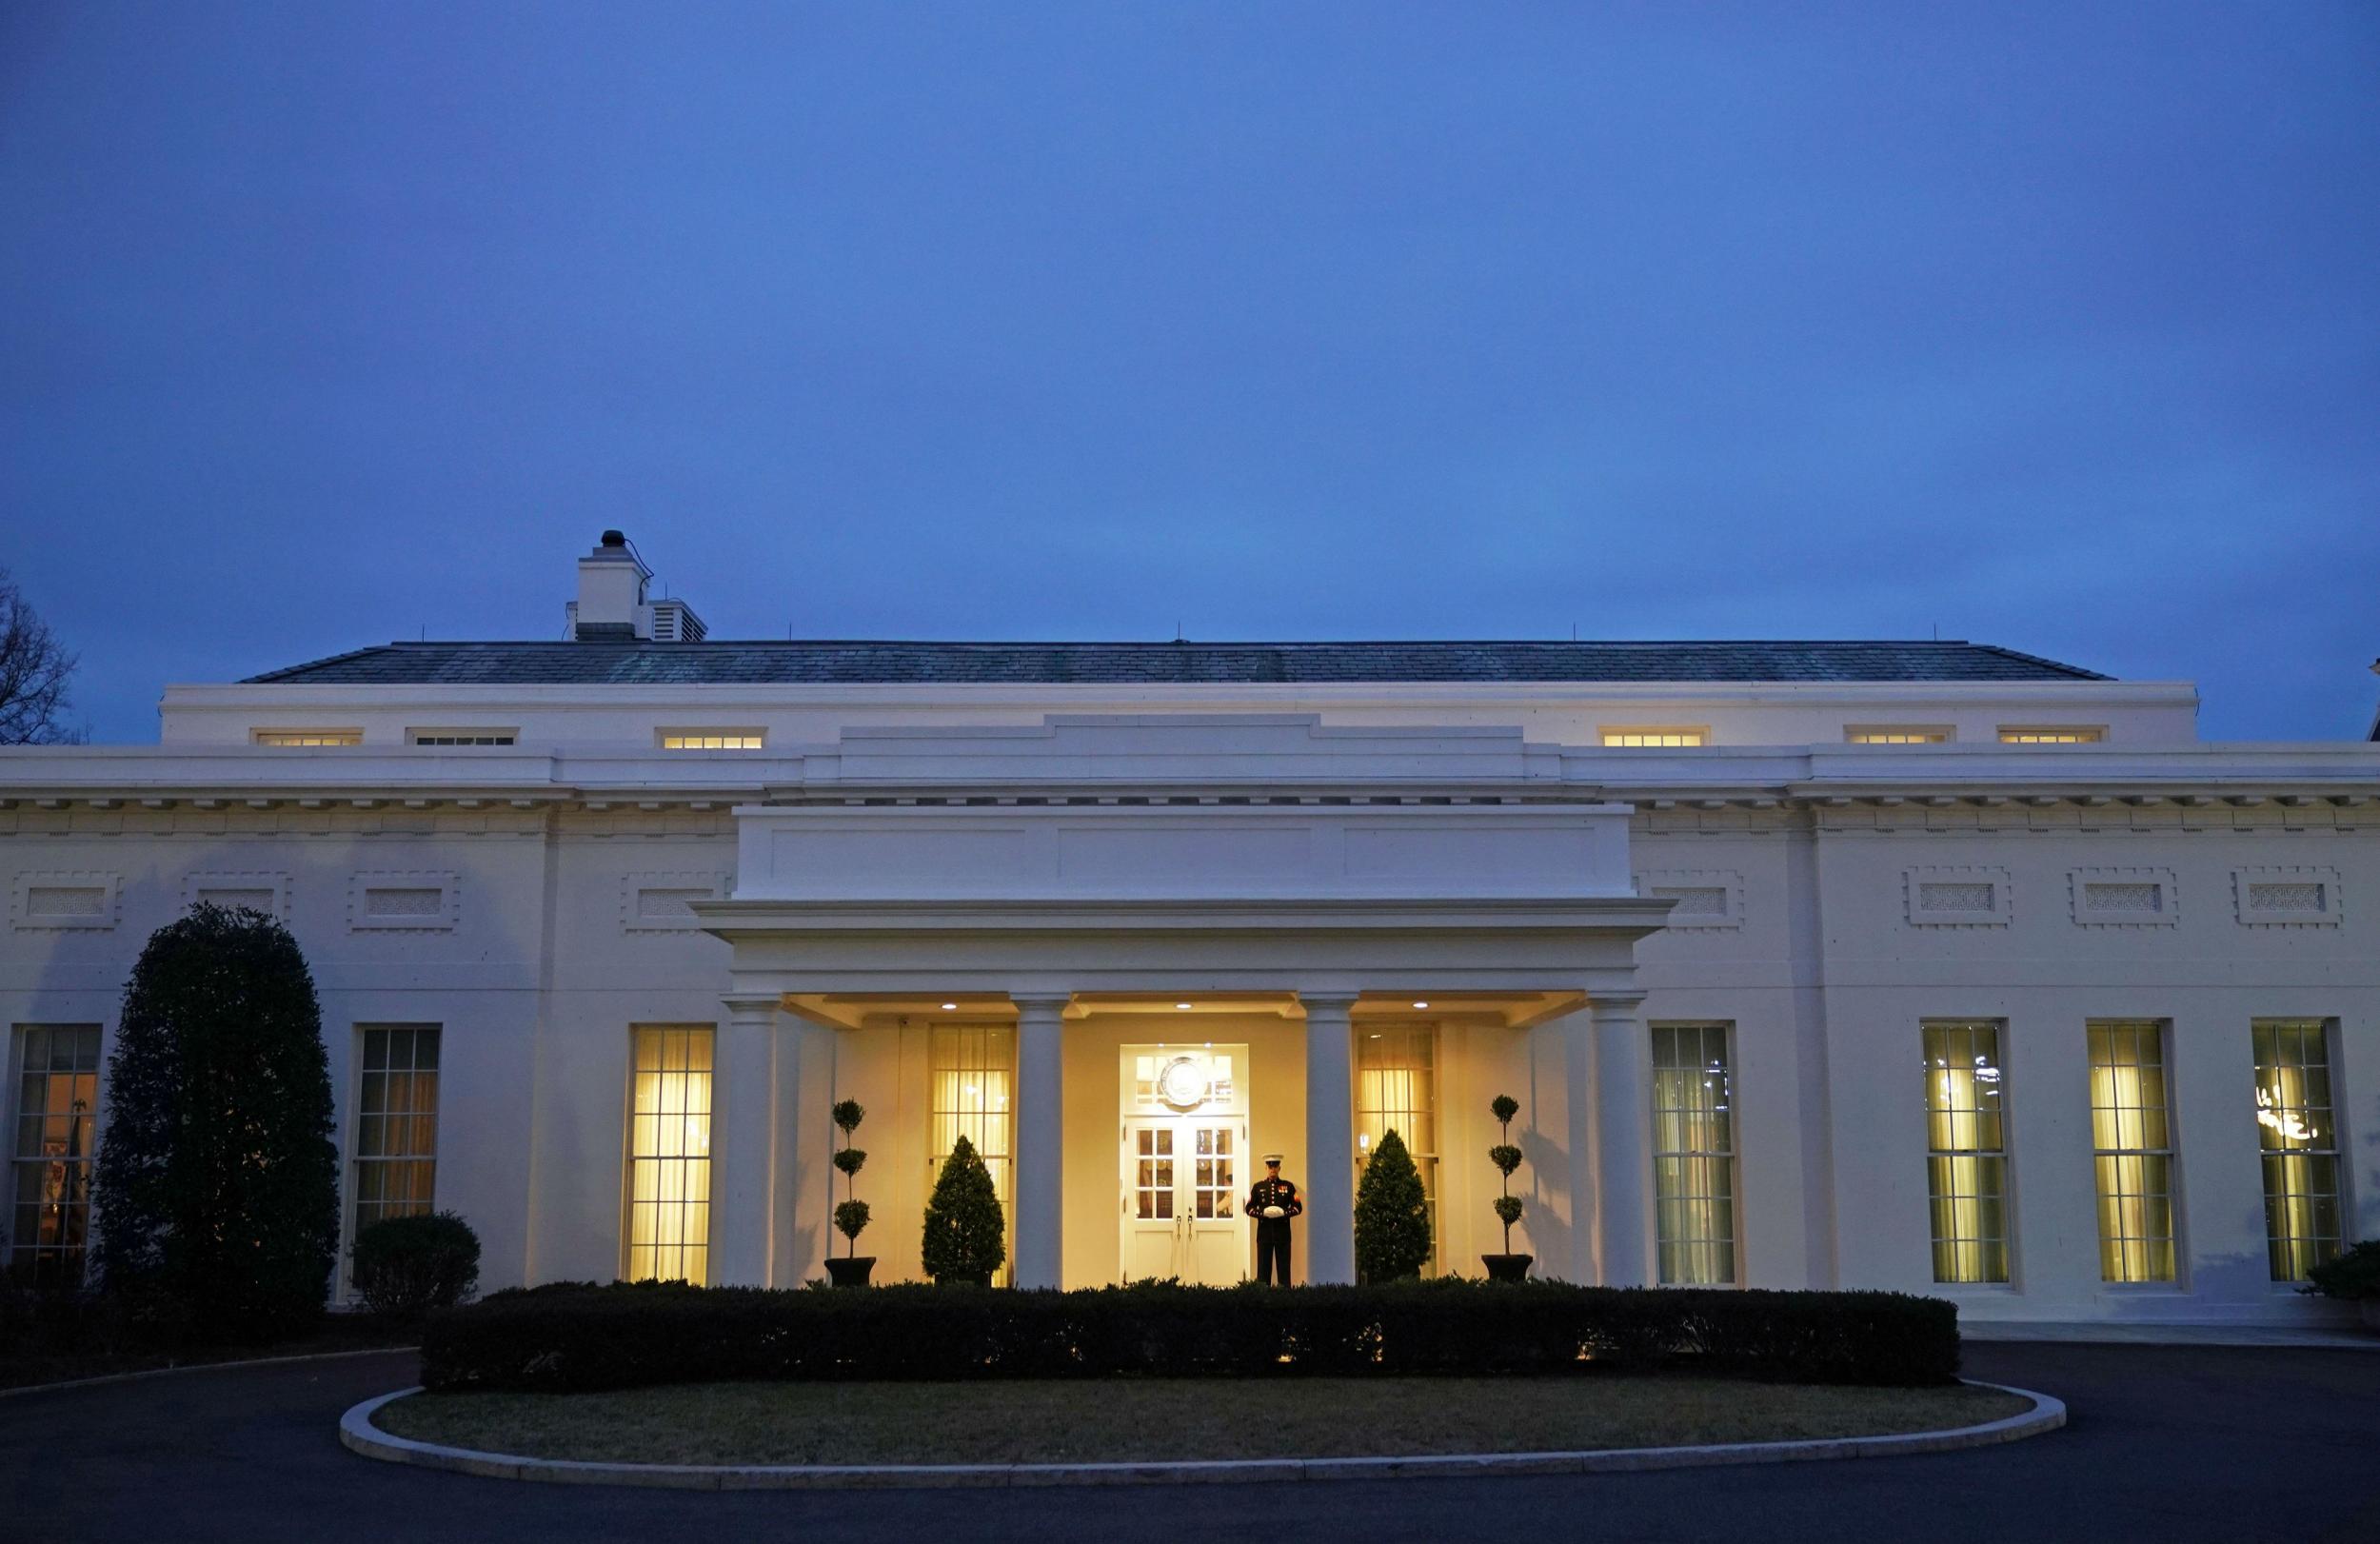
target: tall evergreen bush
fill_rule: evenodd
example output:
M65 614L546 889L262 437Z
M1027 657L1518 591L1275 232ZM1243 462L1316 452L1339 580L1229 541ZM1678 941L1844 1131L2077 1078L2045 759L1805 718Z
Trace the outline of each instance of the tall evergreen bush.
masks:
M994 1181L971 1141L963 1134L958 1138L938 1177L924 1215L922 1263L926 1274L941 1282L987 1282L1005 1261L1004 1219Z
M330 1082L311 973L295 940L278 922L257 912L203 905L150 937L127 985L108 1077L108 1121L94 1178L95 1265L106 1289L163 1294L202 1332L242 1338L268 1335L312 1319L323 1308L339 1238L338 1169Z
M1424 1184L1404 1142L1393 1128L1385 1132L1365 1167L1359 1185L1354 1213L1355 1253L1359 1280L1377 1283L1418 1277L1434 1257Z

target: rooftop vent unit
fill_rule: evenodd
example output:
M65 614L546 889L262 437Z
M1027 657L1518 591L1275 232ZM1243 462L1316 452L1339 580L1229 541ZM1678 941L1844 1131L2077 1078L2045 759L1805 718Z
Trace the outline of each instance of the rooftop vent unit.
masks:
M653 574L637 554L622 531L605 530L594 551L578 560L579 596L565 606L565 638L583 642L625 642L699 643L707 635L705 626L684 600L647 601L645 589Z

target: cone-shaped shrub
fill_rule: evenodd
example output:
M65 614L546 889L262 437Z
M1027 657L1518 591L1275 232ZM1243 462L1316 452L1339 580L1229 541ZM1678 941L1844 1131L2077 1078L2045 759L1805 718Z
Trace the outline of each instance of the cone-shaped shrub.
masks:
M1432 1262L1433 1251L1425 1192L1420 1176L1402 1138L1392 1128L1382 1136L1364 1170L1359 1185L1354 1213L1355 1250L1359 1280L1378 1283L1416 1277Z
M962 1135L959 1137L938 1178L924 1216L922 1260L925 1273L939 1281L987 1282L1005 1261L1004 1219L993 1179L970 1140Z
M332 1138L332 1095L315 990L306 960L287 929L261 913L203 905L150 937L125 989L117 1041L108 1068L109 1117L94 1185L96 1264L108 1290L160 1292L185 1309L201 1332L245 1337L284 1331L322 1312L339 1240L338 1158Z

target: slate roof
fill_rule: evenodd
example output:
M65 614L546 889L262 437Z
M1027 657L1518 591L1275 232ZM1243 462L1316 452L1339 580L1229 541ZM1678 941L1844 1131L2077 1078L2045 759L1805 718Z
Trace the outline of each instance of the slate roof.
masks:
M2033 683L2107 680L2097 673L1993 645L1956 641L1089 643L993 643L777 641L663 643L605 641L543 643L403 642L367 648L248 678L255 683L373 685L915 684L1260 684L1523 683Z

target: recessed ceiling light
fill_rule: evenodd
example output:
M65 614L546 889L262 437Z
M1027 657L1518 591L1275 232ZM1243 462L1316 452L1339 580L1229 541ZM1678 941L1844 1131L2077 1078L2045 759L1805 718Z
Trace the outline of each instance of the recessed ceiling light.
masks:
M1429 1001L1425 1000L1415 1000L1412 1005L1415 1009L1427 1009L1430 1005Z
M944 1011L956 1011L958 1005L954 1002L946 1002L942 1003L942 1009Z
M1191 1009L1192 1005L1189 1001L1180 1001L1176 1004L1176 1009L1185 1011Z

